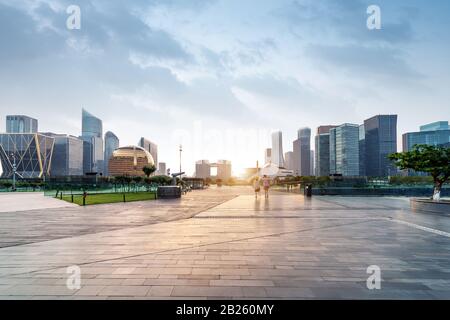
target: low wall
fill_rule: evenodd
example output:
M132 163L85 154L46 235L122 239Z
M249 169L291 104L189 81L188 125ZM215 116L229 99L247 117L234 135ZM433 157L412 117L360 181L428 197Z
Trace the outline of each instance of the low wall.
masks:
M444 201L438 202L426 199L410 199L411 209L416 212L425 212L438 213L448 215L450 215L450 201Z
M322 188L313 188L313 195L328 195L351 196L396 196L419 197L432 197L433 193L433 187L403 188L359 188L345 187L341 188L327 187ZM450 188L443 188L441 194L442 197L446 197L450 196Z

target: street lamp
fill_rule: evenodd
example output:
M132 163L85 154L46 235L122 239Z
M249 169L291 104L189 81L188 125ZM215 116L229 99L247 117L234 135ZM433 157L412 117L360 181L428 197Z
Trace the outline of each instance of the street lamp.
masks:
M16 164L16 158L14 153L11 153L11 156L13 160L13 183L12 190L15 191L16 189L16 173L17 169Z
M180 160L180 166L179 171L181 175L182 172L182 154L183 148L182 150L182 145L179 146ZM181 178L183 176L180 176L180 180Z

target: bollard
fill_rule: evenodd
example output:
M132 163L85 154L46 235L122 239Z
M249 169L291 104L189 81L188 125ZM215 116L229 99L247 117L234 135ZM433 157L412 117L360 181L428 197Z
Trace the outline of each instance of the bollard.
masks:
M123 195L123 200L124 204L126 202L126 198L124 193Z
M74 196L72 193L71 198L71 202L74 203Z
M87 192L84 192L83 195L83 206L87 205L86 204L86 202Z
M60 200L62 200L63 196L63 192L61 192L60 195Z

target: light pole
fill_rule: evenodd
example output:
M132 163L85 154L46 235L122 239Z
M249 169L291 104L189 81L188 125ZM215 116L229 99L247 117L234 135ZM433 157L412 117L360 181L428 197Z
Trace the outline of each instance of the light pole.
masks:
M179 173L180 171L180 179L183 177L181 176L182 170L182 154L183 148L182 150L182 145L179 146L180 160L180 166L179 171L180 169Z
M13 183L12 190L15 191L16 189L16 170L17 172L16 163L16 158L14 153L12 153L11 156L13 159Z

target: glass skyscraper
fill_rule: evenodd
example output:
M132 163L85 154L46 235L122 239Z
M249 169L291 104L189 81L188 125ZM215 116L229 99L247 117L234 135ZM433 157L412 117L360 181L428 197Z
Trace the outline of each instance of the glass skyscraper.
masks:
M84 141L83 145L83 167L84 173L102 173L104 166L103 138L103 134L102 121L88 112L84 109L82 109L82 134L80 138Z
M344 124L330 130L330 174L340 174L344 176L359 176L359 125L355 124Z
M54 138L55 142L51 164L50 174L54 177L79 176L83 175L83 141L76 137L68 135L47 133L49 134L44 134Z
M156 164L158 163L158 145L149 140L143 137L139 140L139 141L138 145L143 148L151 154Z
M284 168L284 157L282 141L282 132L280 131L276 131L278 132L273 132L271 137L272 139L272 150L271 155L272 155L271 159L272 163L280 167Z
M298 131L298 139L293 143L298 145L295 146L294 155L294 161L295 165L294 172L301 176L310 176L311 172L311 128L300 128Z
M330 172L330 129L335 128L335 126L321 126L317 129L317 133L315 137L315 175L319 177L322 176L329 176Z
M104 162L104 175L109 175L108 169L109 163L109 161L114 151L119 148L119 139L113 132L109 131L105 133L105 141Z
M402 138L403 138L403 151L410 151L414 145L419 144L433 145L435 146L440 145L444 145L450 143L450 127L448 121L441 121L425 125L420 127L420 132L405 133Z
M365 170L365 175L371 177L385 177L397 174L397 170L393 162L388 159L388 156L393 153L397 152L397 115L378 115L364 121L365 141L365 160L364 164Z

